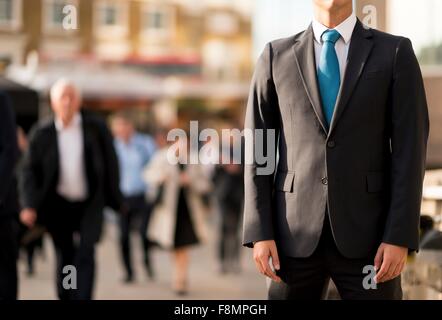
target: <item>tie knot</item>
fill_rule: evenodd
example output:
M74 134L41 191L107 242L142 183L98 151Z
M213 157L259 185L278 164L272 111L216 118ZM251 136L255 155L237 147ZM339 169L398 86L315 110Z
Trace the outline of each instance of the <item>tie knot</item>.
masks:
M333 30L328 30L323 33L321 37L321 38L323 42L330 42L334 44L336 43L341 36L339 32L335 30L331 29Z

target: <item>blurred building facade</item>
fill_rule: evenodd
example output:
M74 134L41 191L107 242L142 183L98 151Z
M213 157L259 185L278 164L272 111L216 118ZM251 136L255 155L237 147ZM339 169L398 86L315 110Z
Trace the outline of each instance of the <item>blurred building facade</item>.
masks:
M96 109L111 110L124 107L150 108L153 104L166 105L180 105L179 99L189 99L202 110L209 105L216 109L235 109L239 116L247 97L248 85L255 61L267 41L299 32L307 26L312 16L311 1L272 0L26 0L0 0L0 74L8 68L8 74L11 78L44 94L53 81L60 76L69 76L82 87L89 106ZM429 167L442 167L442 138L441 125L434 125L442 122L442 52L442 32L435 14L441 6L440 0L429 0L417 3L412 0L355 0L356 11L361 20L379 29L407 36L412 39L423 69L432 121L429 158ZM73 5L76 9L78 24L76 30L67 30L62 26L66 15L63 11L66 5Z
M0 55L3 66L10 63L23 63L30 52L38 52L43 60L70 60L80 58L88 58L133 63L143 65L158 65L152 70L182 72L198 72L200 68L205 75L216 80L225 79L246 79L250 76L251 64L250 54L251 42L251 26L250 15L244 10L240 10L229 1L201 1L204 6L192 0L0 0L0 42L9 44L1 46ZM77 30L71 30L63 28L63 21L70 11L62 12L66 5L76 6ZM186 69L186 65L192 66Z
M253 1L209 0L202 1L192 0L0 0L0 73L6 72L9 77L44 94L59 76L68 76L82 88L88 106L97 109L110 110L127 107L149 108L156 103L176 105L179 99L197 99L200 105L214 105L219 108L240 106L244 103L253 66L251 55L252 45L251 30L252 26L251 15ZM73 18L77 28L67 29L65 23L72 27Z

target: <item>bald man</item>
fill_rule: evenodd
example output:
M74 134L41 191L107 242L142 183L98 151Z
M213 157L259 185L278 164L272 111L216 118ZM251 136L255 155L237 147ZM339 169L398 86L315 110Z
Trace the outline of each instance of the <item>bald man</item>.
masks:
M119 188L119 169L111 135L104 122L80 110L81 106L81 94L78 88L68 80L63 79L56 82L49 93L54 118L36 126L31 132L29 147L25 157L20 179L20 194L22 209L20 216L22 222L31 227L37 223L45 226L53 239L57 260L57 283L58 297L62 300L91 300L93 290L95 262L95 245L98 241L101 233L104 207L108 206L120 211L122 200ZM70 266L75 266L77 283L62 282L69 272L73 270Z

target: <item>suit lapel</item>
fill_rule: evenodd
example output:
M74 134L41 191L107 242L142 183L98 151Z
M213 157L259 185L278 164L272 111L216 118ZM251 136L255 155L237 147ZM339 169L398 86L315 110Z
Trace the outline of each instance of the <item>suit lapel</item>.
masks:
M322 127L322 128L326 134L328 132L322 108L322 105L319 92L317 80L317 72L314 45L313 30L311 25L309 27L295 44L294 48L297 66L301 76L303 84L316 116Z
M85 168L86 172L86 177L88 185L89 190L93 190L94 187L93 178L94 167L93 158L94 153L99 152L99 150L94 150L94 142L93 131L87 117L83 111L82 113L82 118L83 140L83 148L84 152L83 152Z
M336 105L336 107L330 128L329 135L336 126L338 121L346 107L351 96L360 77L373 46L371 38L372 34L369 29L365 29L361 22L358 19L352 37L348 55L346 72L345 73L344 79Z

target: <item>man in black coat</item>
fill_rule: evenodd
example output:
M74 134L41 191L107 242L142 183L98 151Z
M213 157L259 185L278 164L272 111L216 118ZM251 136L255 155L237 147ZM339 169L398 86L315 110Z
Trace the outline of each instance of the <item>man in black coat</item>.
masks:
M1 179L0 188L0 300L14 300L17 296L17 270L16 266L17 252L16 219L17 206L15 197L14 178L14 169L17 156L17 145L15 124L15 120L12 107L7 96L0 92L0 175Z
M95 268L94 257L94 248L100 237L103 219L103 208L107 206L120 211L122 202L119 187L119 171L112 138L104 122L80 110L81 98L79 90L67 80L59 80L50 91L51 103L55 116L53 120L38 125L31 131L29 147L25 155L20 180L20 197L23 210L20 215L22 222L29 226L37 223L45 226L53 239L57 258L57 290L60 299L75 299L88 300L92 298ZM77 274L77 285L63 279L73 272L66 266L75 266Z

